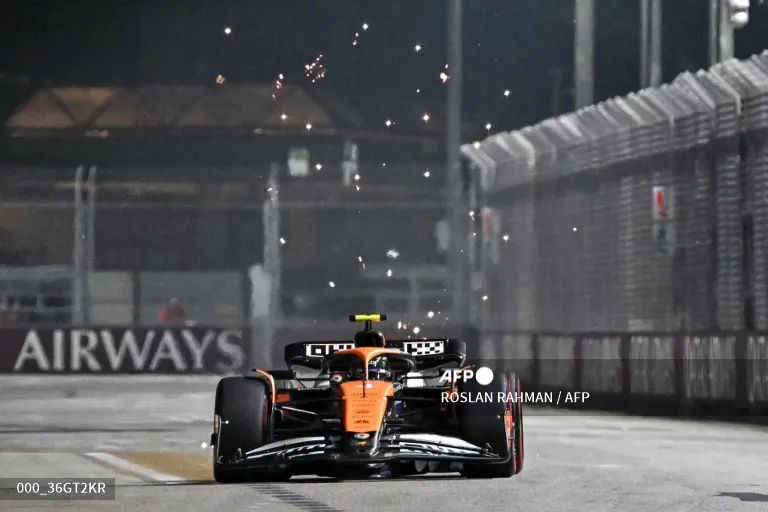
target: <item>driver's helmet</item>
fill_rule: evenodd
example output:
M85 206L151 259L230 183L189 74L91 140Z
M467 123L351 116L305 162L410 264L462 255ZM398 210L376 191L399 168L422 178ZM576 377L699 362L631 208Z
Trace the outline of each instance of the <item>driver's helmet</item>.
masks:
M381 348L385 346L386 340L384 336L381 332L368 330L358 332L355 336L355 347L374 347Z
M368 374L368 378L371 380L387 380L391 377L391 373L388 368L387 360L383 356L375 359L369 363Z

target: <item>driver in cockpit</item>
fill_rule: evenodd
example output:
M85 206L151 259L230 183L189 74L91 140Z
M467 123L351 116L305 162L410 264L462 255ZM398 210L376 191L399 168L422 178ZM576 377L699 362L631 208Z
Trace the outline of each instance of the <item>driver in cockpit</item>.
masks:
M386 338L381 332L368 330L358 332L355 336L355 347L361 347L382 348L386 346ZM388 368L386 357L379 357L370 362L368 370L368 378L371 380L389 380L392 375Z
M361 347L382 348L386 346L386 338L381 332L370 330L364 330L357 333L354 338L355 347ZM392 375L388 368L387 362L385 357L379 357L370 362L368 374L370 380L388 380ZM363 376L363 370L361 366L360 368L350 368L350 377L354 379L361 379ZM329 381L321 380L315 383L315 387L325 387L329 385ZM330 374L323 372L322 376L330 376Z

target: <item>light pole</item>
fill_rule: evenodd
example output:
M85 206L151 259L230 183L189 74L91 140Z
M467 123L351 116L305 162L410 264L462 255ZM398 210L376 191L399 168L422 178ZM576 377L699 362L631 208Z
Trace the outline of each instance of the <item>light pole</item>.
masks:
M641 41L640 56L640 88L654 87L662 84L662 15L661 0L640 0L640 37Z
M74 195L74 207L73 230L74 234L73 245L73 290L72 313L72 323L77 326L85 325L86 297L87 275L87 257L86 238L87 234L85 205L84 200L84 181L85 169L82 165L77 167L75 172Z
M86 223L85 229L86 241L85 251L86 255L85 267L84 298L83 302L84 306L83 319L86 324L91 323L91 312L93 308L92 301L91 279L95 270L95 256L96 242L95 238L96 206L96 180L97 166L90 166L87 177L87 184Z
M650 45L649 86L654 87L661 85L662 79L662 13L661 0L651 0L650 13Z
M463 9L462 0L449 0L447 16L447 47L449 78L447 85L446 161L447 165L447 209L450 216L451 235L450 239L449 264L452 270L453 282L453 319L455 324L463 327L469 321L469 275L468 238L469 234L468 213L465 198L460 149L462 141L461 127L462 121L462 16Z
M594 86L594 58L595 36L595 0L574 0L574 18L575 22L574 41L574 72L575 108L579 109L593 104Z
M650 7L649 0L640 0L640 57L639 80L641 89L648 87L649 81L648 73L649 67L650 27Z

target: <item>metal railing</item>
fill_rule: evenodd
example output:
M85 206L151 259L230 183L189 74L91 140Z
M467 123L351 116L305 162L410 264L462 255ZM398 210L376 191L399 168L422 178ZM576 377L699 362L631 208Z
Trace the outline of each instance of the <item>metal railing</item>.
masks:
M478 306L484 331L662 331L715 329L732 330L768 328L768 63L768 52L740 62L732 59L707 71L682 74L672 83L601 103L518 131L499 134L461 149L481 172L483 203L497 215L498 230L484 230L482 246L488 248L478 262L485 300Z

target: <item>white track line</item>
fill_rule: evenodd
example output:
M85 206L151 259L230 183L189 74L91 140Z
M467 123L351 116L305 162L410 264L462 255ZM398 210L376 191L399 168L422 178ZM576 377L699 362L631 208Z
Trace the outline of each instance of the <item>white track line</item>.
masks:
M137 475L144 479L157 482L163 482L170 483L187 481L186 479L173 475L161 473L131 462L114 455L108 453L94 452L84 454L85 456L102 462L118 469L121 469Z

